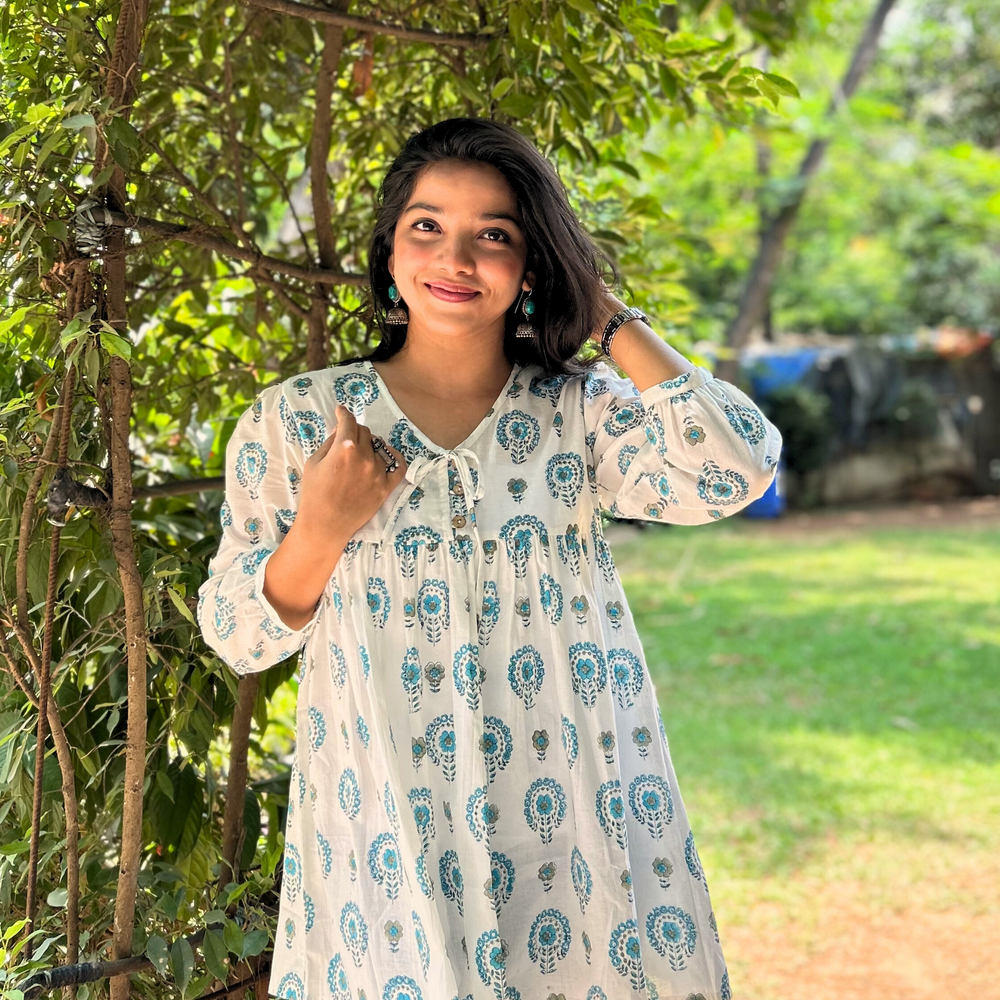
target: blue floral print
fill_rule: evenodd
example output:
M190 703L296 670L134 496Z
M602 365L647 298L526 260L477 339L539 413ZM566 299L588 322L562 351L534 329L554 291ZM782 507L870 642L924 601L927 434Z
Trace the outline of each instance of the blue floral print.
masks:
M523 1000L552 995L598 1000L622 997L732 999L704 872L676 780L650 670L603 530L604 516L694 525L729 517L765 491L775 473L781 437L745 393L699 368L641 390L603 361L581 376L549 375L536 366L515 364L491 411L461 446L447 451L433 444L396 404L367 360L298 375L263 389L238 421L226 451L227 490L220 514L222 540L197 599L203 638L235 674L248 674L295 656L298 703L278 928L268 990L286 1000ZM304 464L335 426L338 402L405 456L407 478L347 544L309 621L300 630L287 627L265 596L266 565L295 521Z

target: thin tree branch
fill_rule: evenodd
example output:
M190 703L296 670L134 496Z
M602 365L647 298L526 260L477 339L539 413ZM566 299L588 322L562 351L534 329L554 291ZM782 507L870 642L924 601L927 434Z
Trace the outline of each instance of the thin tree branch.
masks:
M225 486L225 476L187 480L182 480L133 489L133 495L136 500L168 496L185 495L223 490Z
M292 216L307 254L311 259L313 254L309 240L295 207L294 201L286 183L256 148L247 146L242 144L257 158L281 190Z
M34 778L31 833L30 838L26 905L25 956L30 960L33 942L30 936L35 929L37 905L37 877L39 856L44 766L51 678L50 671L61 526L54 525L51 533L49 566L44 617L43 643L40 670L37 678L38 688ZM58 434L59 444L58 460L61 469L67 465L75 368L70 364L65 372L62 384L59 410L53 420L53 433Z
M20 628L26 630L28 625L28 591L27 586L29 546L34 512L38 493L46 470L50 464L58 439L54 424L50 424L50 429L39 462L31 479L21 513L18 549L16 564L16 622Z
M240 876L239 861L244 833L243 820L248 771L248 745L253 716L253 708L259 685L259 673L250 673L239 679L237 700L230 729L231 742L223 828L223 855L220 867L219 885L224 886L230 882L238 881Z
M326 23L324 30L323 50L316 83L312 133L309 154L310 185L319 265L326 269L333 269L337 261L328 190L328 166L332 128L332 111L331 104L343 42L344 30L343 26ZM306 319L308 331L306 352L307 366L310 371L324 367L329 363L328 292L324 285L317 283ZM347 0L335 0L331 8L338 13L347 7Z
M253 269L247 272L248 276L272 289L281 302L288 310L301 319L307 320L309 316L309 311L301 306L291 298L281 284L261 269Z
M107 444L114 487L108 525L123 594L127 665L127 713L119 867L114 909L112 955L118 960L131 956L142 842L143 796L147 726L147 657L145 615L141 575L138 568L132 522L132 462L129 439L132 410L131 365L123 357L111 356L108 364L111 434ZM127 121L135 100L140 73L132 71L139 65L148 14L148 0L122 0L118 13L113 51L104 91ZM113 225L107 239L108 251L103 260L104 293L100 317L125 336L129 326L126 289L125 228ZM108 184L97 196L111 210L123 214L128 203L127 182L123 167L115 162ZM109 1000L129 1000L130 976L123 974L110 978ZM107 162L107 146L98 142L98 170Z
M90 963L69 964L33 973L17 987L24 993L24 1000L34 1000L43 993L70 985L94 982L104 979L155 969L154 963L144 954L109 961ZM205 928L186 938L193 949L200 947L206 933Z
M224 35L223 40L224 62L224 88L225 103L224 108L229 146L231 151L237 197L237 206L240 240L244 239L244 227L247 221L247 213L241 152L241 146L237 138L232 106L233 98L233 80L230 48L228 40Z
M497 34L458 33L409 28L401 25L387 23L379 20L341 13L291 0L242 0L249 6L267 9L279 13L338 26L342 28L353 28L359 31L392 36L409 41L468 48L485 47Z
M160 145L143 133L142 139L157 155L168 168L180 185L188 189L196 200L225 223L236 237L245 243L245 235L240 229L236 222L209 197L207 193L201 190L192 178L188 177L164 150Z
M170 240L176 240L208 249L227 257L242 260L276 273L328 285L340 285L363 286L369 281L366 274L344 272L300 265L232 244L219 230L212 227L189 227L112 211L109 215L114 224ZM126 245L127 252L148 248L149 243Z
M0 649L6 662L8 672L34 708L38 709L38 700L27 679L21 673L17 665L14 654L4 630L0 627Z

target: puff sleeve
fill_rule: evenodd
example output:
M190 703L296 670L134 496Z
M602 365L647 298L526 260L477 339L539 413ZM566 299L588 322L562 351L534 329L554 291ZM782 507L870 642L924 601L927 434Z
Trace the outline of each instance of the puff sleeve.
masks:
M295 654L305 643L321 615L322 599L310 620L300 630L289 629L266 599L263 592L266 564L295 519L298 489L305 455L304 441L323 440L323 429L316 427L317 414L295 412L287 401L281 383L262 390L252 406L241 415L226 448L225 498L220 515L223 532L219 549L209 562L208 577L199 589L197 619L206 644L238 675L261 671ZM311 432L305 439L300 433L302 420L312 424Z
M599 362L584 378L582 405L601 506L614 517L697 525L733 514L764 494L774 477L782 442L780 433L742 390L700 368L638 391L631 380L616 373L606 362Z

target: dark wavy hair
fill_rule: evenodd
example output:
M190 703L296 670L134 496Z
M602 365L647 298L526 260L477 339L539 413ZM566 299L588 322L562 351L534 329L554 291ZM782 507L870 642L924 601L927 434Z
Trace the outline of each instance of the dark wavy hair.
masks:
M583 359L576 356L597 323L597 306L604 294L605 274L610 274L613 288L620 278L613 262L597 247L574 214L555 168L526 137L511 127L491 119L462 117L441 121L409 137L393 161L378 190L378 208L368 256L367 319L381 330L382 340L370 353L338 363L387 360L405 344L406 329L385 323L386 312L393 306L386 293L392 281L387 263L392 250L395 226L411 195L418 176L430 164L448 160L485 163L499 169L514 192L528 248L526 268L537 276L532 293L537 308L530 319L540 334L534 338L515 338L515 328L524 317L517 313L518 297L507 312L503 345L505 355L512 364L538 364L549 374L583 374L600 358Z

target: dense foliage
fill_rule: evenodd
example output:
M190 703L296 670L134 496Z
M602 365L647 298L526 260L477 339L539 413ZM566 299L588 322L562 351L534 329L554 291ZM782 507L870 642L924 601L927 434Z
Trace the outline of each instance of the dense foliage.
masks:
M1000 312L1000 109L997 104L1000 45L1000 7L989 0L901 0L889 16L877 59L849 107L831 122L824 116L827 103L871 7L853 0L837 5L835 17L819 8L800 19L797 42L771 60L772 68L796 80L802 99L760 108L751 127L730 127L709 117L698 118L681 132L658 122L641 142L661 158L656 168L641 167L642 181L630 187L659 201L673 224L668 232L650 232L648 247L655 259L673 258L679 287L689 294L694 339L717 340L734 311L740 288L756 252L760 214L774 211L795 189L794 173L809 141L820 134L833 138L822 167L810 184L771 297L774 330L868 335L909 333L920 326L944 323L996 329Z

